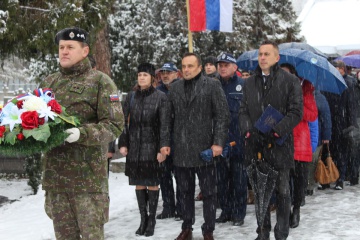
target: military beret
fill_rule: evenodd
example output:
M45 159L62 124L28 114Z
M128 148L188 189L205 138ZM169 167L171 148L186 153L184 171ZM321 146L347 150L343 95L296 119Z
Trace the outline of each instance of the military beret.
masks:
M154 65L153 65L149 63L141 63L140 65L139 63L138 70L137 72L139 73L140 72L144 72L148 73L153 76L155 76L155 69Z
M81 42L85 43L89 45L89 33L84 30L80 28L76 27L72 27L70 28L66 28L58 32L55 37L55 43L58 45L61 39L62 40L72 40Z

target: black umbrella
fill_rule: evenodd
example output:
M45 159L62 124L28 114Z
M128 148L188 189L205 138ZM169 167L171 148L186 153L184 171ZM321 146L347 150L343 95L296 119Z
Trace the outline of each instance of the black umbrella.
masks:
M278 172L272 168L270 164L263 159L259 158L261 160L256 160L249 166L248 166L246 170L249 178L250 183L253 189L255 197L255 208L258 224L262 226L273 191L275 187L278 174Z

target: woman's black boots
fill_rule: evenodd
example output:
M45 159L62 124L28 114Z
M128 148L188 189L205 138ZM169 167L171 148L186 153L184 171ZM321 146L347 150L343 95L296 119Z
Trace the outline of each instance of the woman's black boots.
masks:
M136 232L136 235L144 235L145 232L147 227L148 222L147 203L147 189L144 189L140 190L135 190L139 209L141 217L141 220L140 225Z
M150 191L149 189L148 194L149 212L148 222L147 223L147 227L144 234L146 236L151 236L154 234L154 230L156 222L156 214L159 196L159 190L154 191Z

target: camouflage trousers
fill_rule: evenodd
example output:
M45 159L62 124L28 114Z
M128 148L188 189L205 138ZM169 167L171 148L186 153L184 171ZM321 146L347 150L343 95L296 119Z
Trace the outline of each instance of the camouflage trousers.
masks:
M45 210L48 216L52 219L56 238L58 240L77 240L81 239L92 240L100 240L104 239L104 224L109 220L109 201L108 194L96 193L81 193L57 192L47 191L45 201Z

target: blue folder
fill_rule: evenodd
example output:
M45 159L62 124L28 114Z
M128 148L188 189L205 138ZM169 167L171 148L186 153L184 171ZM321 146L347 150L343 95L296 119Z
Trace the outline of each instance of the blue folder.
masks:
M281 121L284 117L284 115L276 109L270 105L268 105L260 117L255 123L255 127L261 132L265 134L266 133L270 132L277 123ZM282 145L287 137L287 135L281 137L276 140L277 145Z

